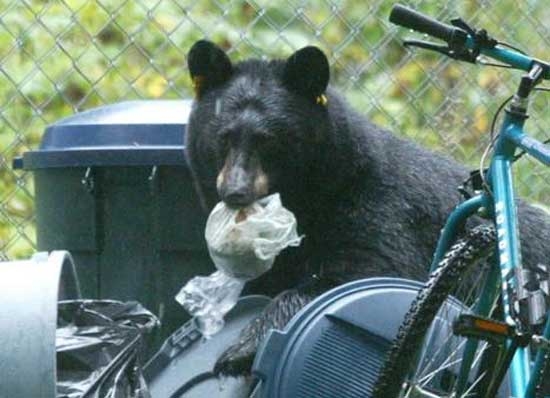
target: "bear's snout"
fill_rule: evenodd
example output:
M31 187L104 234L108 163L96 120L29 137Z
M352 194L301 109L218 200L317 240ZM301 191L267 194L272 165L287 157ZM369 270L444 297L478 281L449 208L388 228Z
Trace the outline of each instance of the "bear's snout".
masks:
M226 203L230 207L245 207L251 204L256 199L251 186L252 185L251 178L246 171L241 168L234 168L228 169L224 167L218 176L218 192L220 199Z
M238 208L246 207L262 197L267 195L269 190L268 184L269 180L261 166L261 162L255 156L249 157L231 151L227 157L224 165L217 178L217 189L220 199L226 203L229 207Z

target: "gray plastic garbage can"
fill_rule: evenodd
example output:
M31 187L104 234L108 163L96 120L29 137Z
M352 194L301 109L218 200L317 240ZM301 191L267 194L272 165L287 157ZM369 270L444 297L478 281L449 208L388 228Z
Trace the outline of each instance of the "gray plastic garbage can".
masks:
M137 300L158 316L163 325L158 342L167 336L188 318L186 312L172 299L184 282L196 274L208 274L213 271L203 238L205 215L199 204L184 157L183 139L190 108L190 101L178 100L153 100L124 102L83 112L59 121L46 129L39 149L25 153L21 159L16 160L14 167L32 171L34 175L37 229L37 242L39 250L69 250L74 257L83 297L125 300Z
M67 251L56 251L49 254L44 252L35 254L31 259L7 262L0 262L0 347L0 397L56 398L56 331L58 307L58 300L79 299L80 295L78 281L71 256Z

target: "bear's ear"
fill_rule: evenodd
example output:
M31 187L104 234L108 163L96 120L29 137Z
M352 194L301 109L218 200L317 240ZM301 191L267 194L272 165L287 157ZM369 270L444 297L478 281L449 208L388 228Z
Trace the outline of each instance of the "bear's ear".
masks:
M324 105L326 101L324 94L328 84L330 75L328 60L325 55L319 48L313 46L309 46L301 49L290 56L287 60L284 68L283 81L287 88L318 102Z
M187 58L189 71L192 79L197 99L209 89L220 85L224 83L231 77L232 71L232 64L225 52L219 47L213 43L205 40L200 40L193 45L190 50Z

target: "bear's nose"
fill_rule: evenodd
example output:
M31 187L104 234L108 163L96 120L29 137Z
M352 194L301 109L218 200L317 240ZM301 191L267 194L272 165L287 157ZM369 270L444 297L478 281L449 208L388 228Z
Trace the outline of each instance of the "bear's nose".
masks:
M245 207L251 204L254 200L250 196L245 193L241 192L232 192L224 195L223 200L227 206L234 208L240 208Z

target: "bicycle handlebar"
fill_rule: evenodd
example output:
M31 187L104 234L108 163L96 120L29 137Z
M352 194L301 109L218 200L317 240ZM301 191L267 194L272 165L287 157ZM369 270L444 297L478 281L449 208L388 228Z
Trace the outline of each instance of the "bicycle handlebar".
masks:
M504 63L514 68L526 71L530 71L535 63L541 65L544 70L542 77L544 79L550 79L550 63L536 59L525 54L496 45L494 43L489 45L479 38L478 34L482 32L486 35L484 31L475 31L468 27L468 32L460 27L445 24L419 12L399 4L393 6L390 15L390 22L427 34L445 41L449 44L449 48L444 53L455 58L458 53L475 51L475 55L470 59L466 58L472 63L479 53ZM422 47L434 49L442 53L441 46L430 44L432 43L424 43Z
M396 4L392 9L389 18L390 22L416 31L421 32L448 42L452 41L457 34L462 34L466 38L467 33L461 29L438 21L415 10L411 9L400 4Z

